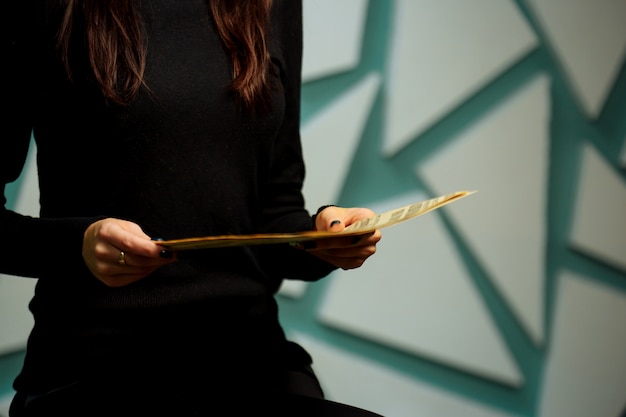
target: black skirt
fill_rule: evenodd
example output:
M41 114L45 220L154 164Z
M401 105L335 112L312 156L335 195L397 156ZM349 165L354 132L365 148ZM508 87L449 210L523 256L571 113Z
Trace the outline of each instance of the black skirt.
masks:
M199 379L195 384L191 381L182 381L177 385L174 380L165 387L155 387L152 381L120 381L114 386L111 381L95 383L78 382L44 393L35 395L18 392L11 403L10 417L49 417L53 416L76 417L170 417L249 416L346 417L375 417L380 415L355 407L325 399L317 378L310 368L300 371L284 371L273 375L264 386L250 387L250 377L243 374L226 376L222 387L209 386Z

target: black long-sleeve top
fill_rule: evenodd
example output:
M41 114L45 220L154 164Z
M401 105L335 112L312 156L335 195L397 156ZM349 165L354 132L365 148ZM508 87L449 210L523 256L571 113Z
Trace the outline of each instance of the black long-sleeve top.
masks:
M208 235L310 230L311 218L305 207L301 189L305 172L299 135L301 47L301 2L292 0L273 2L270 47L273 69L273 112L263 117L241 112L228 89L232 71L213 24L206 0L154 0L138 2L146 26L148 55L145 90L127 107L107 104L83 67L74 68L74 82L69 81L54 46L62 12L59 0L22 0L10 3L2 21L3 90L4 107L0 149L0 181L3 186L18 179L33 135L36 144L41 212L37 219L7 210L5 197L0 215L0 272L39 279L30 307L36 322L28 344L25 367L15 386L17 390L44 391L87 374L102 358L147 347L160 353L186 352L193 358L201 349L207 363L230 362L235 357L290 366L287 361L306 361L303 355L295 359L283 350L286 342L278 320L274 295L283 279L318 280L334 268L303 251L282 245L203 250L181 253L178 261L133 284L119 288L106 287L89 272L81 256L83 233L89 224L106 216L136 221L150 237L169 239ZM81 50L75 50L72 59L80 63Z

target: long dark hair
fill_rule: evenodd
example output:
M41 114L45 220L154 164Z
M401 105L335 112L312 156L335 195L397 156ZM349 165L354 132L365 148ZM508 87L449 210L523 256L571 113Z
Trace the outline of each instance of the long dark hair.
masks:
M94 77L106 99L121 106L130 103L143 85L147 51L143 24L132 0L67 0L67 8L59 33L58 44L65 67L71 80L70 47L77 18L84 19L86 44L90 67ZM233 70L231 88L245 109L261 112L269 109L269 54L267 44L267 33L272 0L207 0L210 4L212 15L224 48L230 59Z

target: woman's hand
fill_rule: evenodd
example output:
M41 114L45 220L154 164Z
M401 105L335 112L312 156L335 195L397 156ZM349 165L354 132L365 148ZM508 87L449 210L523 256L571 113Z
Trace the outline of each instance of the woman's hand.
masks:
M307 251L325 261L345 270L358 268L372 255L376 252L376 246L382 236L379 229L373 232L361 235L332 238L315 241L314 247L310 248L310 244L304 246ZM371 217L376 214L371 210L366 208L344 208L331 206L326 208L316 216L316 229L320 231L327 231L340 232L346 227L361 219Z
M137 224L119 219L108 218L93 223L85 230L82 253L86 265L96 278L109 287L121 287L142 279L160 267L175 261L174 253L170 252L164 252L163 248L154 243L142 230Z

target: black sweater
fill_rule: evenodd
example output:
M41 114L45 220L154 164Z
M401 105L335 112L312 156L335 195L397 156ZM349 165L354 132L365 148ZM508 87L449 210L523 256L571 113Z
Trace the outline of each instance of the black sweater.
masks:
M10 2L3 23L2 46L5 108L0 149L0 182L4 185L15 180L21 172L32 135L36 141L41 210L39 219L24 216L5 208L0 213L0 272L39 279L30 307L36 323L29 341L25 368L15 388L40 391L74 379L100 355L117 355L121 346L163 346L163 352L187 351L191 343L205 347L210 342L214 357L205 361L222 362L248 355L254 362L268 357L288 367L289 355L278 355L286 343L278 322L274 295L283 279L318 280L334 268L302 251L280 245L190 251L181 254L179 261L136 283L122 288L108 288L88 272L81 255L83 233L89 224L102 217L124 218L138 223L149 236L168 239L207 235L300 231L312 228L301 192L304 170L299 133L301 48L301 3L293 0L274 1L270 47L274 70L273 110L269 116L257 117L240 112L227 88L232 73L204 0L152 0L139 3L147 33L148 59L146 78L150 93L143 91L127 108L106 104L86 71L74 70L75 81L70 83L53 47L61 13L58 0L23 0Z

